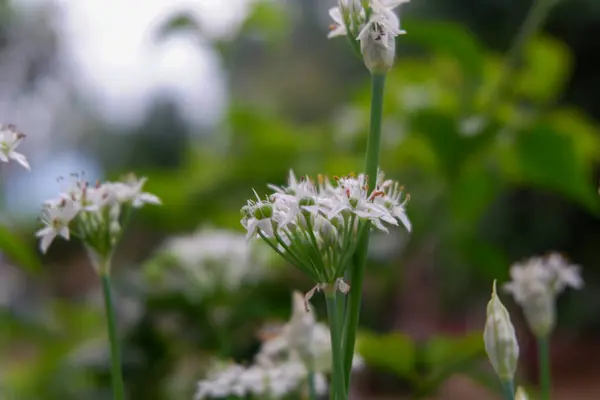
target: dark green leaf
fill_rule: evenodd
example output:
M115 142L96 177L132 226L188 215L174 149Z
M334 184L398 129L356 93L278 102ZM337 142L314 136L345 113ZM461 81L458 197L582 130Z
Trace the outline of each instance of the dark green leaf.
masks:
M414 375L415 367L415 345L410 337L401 333L394 333L382 335L378 335L373 333L362 332L359 336L358 341L358 352L365 360L367 364L374 367L381 368L394 373L403 378L412 379Z
M29 272L38 272L41 268L38 258L34 255L30 246L4 226L0 226L0 250L14 263L24 268Z

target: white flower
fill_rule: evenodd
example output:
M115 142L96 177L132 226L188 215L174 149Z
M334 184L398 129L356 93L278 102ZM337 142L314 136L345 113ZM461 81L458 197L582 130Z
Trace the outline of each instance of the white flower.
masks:
M141 191L145 178L138 181L134 177L122 182L112 182L98 183L94 186L90 186L80 175L74 174L71 182L57 197L44 202L43 220L47 227L38 232L37 236L42 237L41 246L44 252L57 234L69 239L68 223L73 219L77 233L84 243L93 258L99 260L110 255L122 231L121 220L121 204L130 203L136 208L148 203L153 204L160 204L160 200L155 196Z
M28 170L30 170L30 166L25 156L15 151L22 141L26 136L24 133L18 132L15 125L10 124L6 125L0 125L0 161L8 163L11 158Z
M242 210L244 216L240 223L247 229L247 239L260 235L271 247L276 249L288 261L305 272L319 284L332 284L342 277L347 264L347 259L353 252L358 242L358 233L370 223L376 228L387 232L387 225L397 226L400 220L410 231L410 225L405 209L406 199L402 199L403 193L399 185L390 180L380 183L376 181L374 191L370 193L368 182L364 174L335 178L335 183L319 175L316 183L308 177L298 180L291 171L286 186L268 186L276 192L262 200L255 192L256 200L249 200Z
M61 236L67 240L70 238L69 224L76 216L79 210L74 202L66 199L64 199L61 203L53 207L45 207L41 219L45 226L36 233L36 236L41 238L40 247L41 250L44 254L56 236Z
M383 175L380 171L380 177L381 183L376 190L376 195L374 198L374 203L383 206L390 212L391 216L395 218L402 223L409 232L411 231L412 225L406 213L405 206L411 197L407 195L403 198L404 188L396 182L390 181L383 181Z
M230 293L239 289L243 286L257 282L269 275L269 271L267 267L271 253L265 248L263 243L248 243L243 234L233 231L203 228L190 235L173 237L167 240L147 266L149 274L159 268L166 273L160 275L159 283L168 290L176 290L187 289L196 300L201 296L210 294L222 290ZM172 266L178 267L180 271L172 271Z
M273 224L278 220L273 216L280 215L274 208L274 204L267 199L261 200L257 193L255 191L256 201L248 200L247 205L242 208L244 215L241 221L242 224L247 231L246 239L248 240L257 236L261 233L267 237L273 237L274 235Z
M137 179L134 174L130 174L121 182L116 182L108 183L111 193L119 203L131 203L134 208L139 208L146 204L160 205L161 203L160 199L155 195L150 193L142 192L143 185L147 182L147 178Z
M533 333L538 337L547 335L554 328L556 317L555 304L557 296L568 287L579 289L584 285L579 272L579 266L570 265L566 259L558 254L554 253L544 257L534 257L522 263L515 263L510 270L512 281L504 284L504 290L512 294L516 302L522 307L529 326Z
M243 367L238 365L218 366L209 373L206 379L199 383L195 399L199 400L231 396L249 396L253 398L284 399L307 391L309 369L313 371L316 391L319 396L326 395L328 387L325 375L331 373L331 354L330 335L328 327L317 322L312 311L308 314L304 307L304 296L296 291L293 295L292 315L289 322L281 329L279 334L263 343L251 366ZM353 368L362 365L361 359L355 354Z

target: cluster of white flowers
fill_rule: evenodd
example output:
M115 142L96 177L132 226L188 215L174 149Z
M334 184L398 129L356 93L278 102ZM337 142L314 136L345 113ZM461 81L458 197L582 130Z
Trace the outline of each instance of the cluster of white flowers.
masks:
M330 9L329 13L334 22L328 37L349 36L355 41L360 41L360 47L365 63L369 70L377 72L386 71L393 65L395 53L395 37L407 33L400 28L400 21L393 9L410 0L338 0L338 6Z
M204 228L190 235L173 237L167 241L147 265L147 271L150 276L159 278L161 286L172 290L190 289L195 298L211 293L217 290L224 290L229 293L235 291L244 285L259 281L265 277L269 272L267 268L271 254L264 244L250 244L242 234L234 231ZM170 268L164 267L177 267L180 271L174 271Z
M206 379L198 383L196 400L220 398L231 396L243 397L249 395L259 398L282 399L300 391L306 391L310 369L314 374L315 391L320 395L326 394L328 386L325 375L331 372L331 350L329 328L315 320L314 310L307 312L304 307L304 299L302 293L296 292L293 295L293 309L290 321L284 325L276 336L268 339L263 343L253 365L246 367L236 364L217 365L208 375ZM364 361L356 354L353 363L353 369L361 368Z
M29 163L24 155L16 152L16 149L21 143L26 136L25 134L18 131L15 125L9 124L2 124L0 127L0 161L8 163L11 159L17 162L29 171L30 169Z
M556 297L568 287L578 289L583 286L583 281L580 275L578 266L572 265L560 254L552 253L545 257L535 257L521 263L514 264L510 270L512 281L504 284L504 290L512 294L516 302L523 308L526 319L532 332L538 336L545 336L553 329L556 318L555 305Z
M95 256L106 257L111 253L121 233L123 219L128 217L131 207L138 208L146 204L161 204L160 200L154 195L142 192L142 188L146 180L145 178L139 179L132 175L127 176L123 181L98 183L92 187L78 175L73 175L73 179L69 186L56 198L46 201L43 207L41 220L45 226L35 234L40 238L40 250L45 253L55 238L60 236L68 240L72 233L82 240Z
M401 223L410 231L411 226L404 207L409 196L404 196L402 187L392 180L385 180L383 173L379 172L377 181L372 192L364 175L335 178L333 184L329 179L319 176L317 183L308 177L299 180L290 171L288 185L284 187L268 185L276 192L263 200L256 193L256 200L250 200L242 209L243 216L241 223L247 229L247 238L260 237L288 261L306 273L318 284L333 284L343 277L349 258L353 253L362 232L370 224L376 228L387 232L387 225L397 225Z

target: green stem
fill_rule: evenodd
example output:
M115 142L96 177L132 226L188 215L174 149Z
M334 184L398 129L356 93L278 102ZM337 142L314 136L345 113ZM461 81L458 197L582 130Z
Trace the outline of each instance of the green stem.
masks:
M349 387L351 370L356 338L356 333L359 321L362 296L362 291L369 241L369 227L367 226L360 236L358 245L354 255L350 273L351 283L351 288L349 293L345 320L343 344L344 350L344 374L347 391ZM383 112L383 102L386 74L372 74L370 129L367 146L365 172L369 180L370 191L374 189L377 181L381 136L381 128Z
M335 289L328 288L325 289L325 293L330 330L333 366L333 382L332 393L335 393L335 398L338 400L347 400L345 381L344 378L344 360L342 350L342 315L338 313L337 297Z
M549 341L548 336L544 336L537 339L538 354L539 366L539 376L540 382L541 400L550 400L551 384L551 367L549 351Z
M502 380L501 382L504 396L506 400L514 400L515 396L514 383L512 379L510 380Z
M512 75L522 55L525 46L530 39L537 33L548 16L553 7L559 0L535 0L518 32L507 54L498 84L495 92L487 107L490 114L494 112L505 92L512 82Z
M317 400L317 395L315 381L315 374L313 369L311 368L308 375L309 396L309 400Z
M115 319L115 313L112 298L110 284L110 278L106 268L101 268L101 277L103 290L105 309L107 321L109 337L111 353L111 376L114 400L125 400L124 387L121 369L120 351Z

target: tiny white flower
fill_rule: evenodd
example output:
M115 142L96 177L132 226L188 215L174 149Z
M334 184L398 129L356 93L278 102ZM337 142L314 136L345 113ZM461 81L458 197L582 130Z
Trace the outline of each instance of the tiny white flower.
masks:
M114 182L109 184L113 194L120 203L126 203L131 202L133 207L139 208L146 204L160 205L161 203L160 199L155 195L150 193L142 192L143 186L146 182L147 178L136 179L135 175L129 174L123 182Z
M515 300L523 309L529 327L536 336L541 337L551 332L556 322L556 314L555 305L557 296L568 287L579 289L584 285L580 275L578 266L570 265L566 259L558 254L554 253L544 257L534 257L524 262L514 264L509 271L512 281L504 284L504 290L512 294Z
M25 156L22 154L15 151L26 136L26 135L18 131L17 130L15 125L10 124L6 125L0 125L0 161L8 163L11 158L28 170L30 170L30 166Z
M69 224L76 216L79 210L74 202L65 199L63 202L55 207L45 207L43 211L42 221L45 225L45 227L39 230L36 234L37 237L41 238L40 245L40 249L44 254L56 236L61 236L67 240L70 238Z

